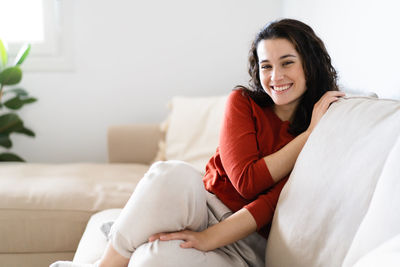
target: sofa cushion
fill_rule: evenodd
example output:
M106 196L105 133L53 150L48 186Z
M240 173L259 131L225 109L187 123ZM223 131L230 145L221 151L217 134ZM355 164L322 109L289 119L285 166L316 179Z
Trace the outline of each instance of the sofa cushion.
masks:
M364 256L359 260L357 262L353 267L375 267L379 266L390 267L398 267L400 262L400 234L398 234L371 251Z
M47 267L52 263L58 260L71 260L75 254L72 252L55 252L53 253L9 253L11 254L3 253L0 254L0 266L9 267Z
M86 224L91 215L98 211L111 208L122 208L130 196L136 184L148 169L148 165L126 164L91 164L87 163L73 164L21 164L2 164L0 168L0 240L0 253L45 252L56 252L75 251Z
M79 263L94 263L100 259L106 247L107 243L107 239L101 229L102 225L106 223L115 221L121 212L122 209L109 209L97 213L92 215L88 223L80 241L75 255L73 261Z
M219 140L219 134L224 112L225 104L227 96L217 96L215 97L174 97L170 103L170 114L167 120L164 124L163 130L166 132L165 141L160 144L160 151L156 160L183 160L193 165L198 170L203 173L205 172L205 167L207 163L216 150Z
M396 144L391 150L377 184L376 189L367 213L360 226L349 250L344 262L343 267L351 267L362 257L400 233L400 158L400 136ZM400 235L397 239L397 258L400 259ZM400 260L396 263L400 266ZM388 266L383 264L380 266Z
M312 133L299 156L291 175L280 196L277 208L274 217L267 247L266 264L271 267L304 266L341 266L358 228L368 209L378 179L382 171L387 158L400 133L400 103L396 101L362 98L351 98L340 100L332 105Z

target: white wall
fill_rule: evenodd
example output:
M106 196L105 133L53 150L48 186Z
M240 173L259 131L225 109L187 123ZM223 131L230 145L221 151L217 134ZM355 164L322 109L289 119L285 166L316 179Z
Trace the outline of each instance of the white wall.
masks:
M400 20L400 5L399 1L385 0L304 0L300 1L294 0L283 0L282 7L283 16L299 19L307 23L312 27L325 43L332 58L334 66L338 70L341 84L345 87L355 90L374 92L381 98L389 98L400 99L400 55L399 51L400 45L400 36L399 32Z
M161 122L167 114L166 102L174 95L198 96L227 94L236 84L245 84L248 79L246 67L248 50L254 34L268 21L282 17L290 17L300 19L311 25L326 44L340 77L340 83L349 88L376 92L380 97L400 99L400 79L398 62L400 62L398 25L400 25L399 4L390 0L373 1L369 0L248 0L205 0L201 1L171 0L136 1L130 0L60 0L73 9L66 20L73 37L69 42L73 50L75 70L68 72L25 72L22 85L38 98L39 102L26 107L20 112L27 125L36 132L37 137L33 139L23 136L13 135L14 146L13 151L32 162L75 162L82 161L103 162L107 160L106 149L106 130L109 125L116 124L150 122Z
M33 129L38 136L33 139L23 136L13 136L14 146L12 151L32 162L76 162L80 161L103 162L107 160L106 149L106 130L109 125L118 124L162 121L167 113L166 104L173 95L197 96L227 94L235 85L247 83L247 55L253 35L267 22L279 17L281 5L280 0L205 0L199 1L177 0L132 1L128 0L64 0L66 5L73 5L72 11L67 20L72 22L67 25L73 37L69 42L73 50L75 66L73 72L25 72L22 84L34 96L38 98L38 102L24 108L21 113L27 127Z

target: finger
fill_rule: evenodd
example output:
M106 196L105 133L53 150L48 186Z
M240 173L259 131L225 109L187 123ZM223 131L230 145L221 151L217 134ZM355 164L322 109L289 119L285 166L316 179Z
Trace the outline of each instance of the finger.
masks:
M189 241L187 241L180 244L181 249L182 248L192 248L194 247L193 242Z
M164 241L175 240L186 240L186 236L185 234L180 232L176 232L176 233L165 234L160 236L160 240Z
M156 240L160 238L156 235L152 235L154 236L149 237L148 241L151 242L155 241Z
M329 99L329 106L334 102L338 101L341 97L335 96Z
M324 94L326 95L337 96L344 96L345 94L344 92L340 91L328 91Z
M336 102L339 98L334 97L329 99L328 99L325 101L324 102L321 106L321 110L324 114L326 112L332 103Z
M327 92L322 96L318 102L322 103L323 102L327 100L328 98L328 100L334 98L339 98L345 96L345 93L338 91L329 91Z
M155 234L151 236L150 236L148 240L150 241L148 242L152 242L156 240L161 239L159 238L163 235L165 235L165 233L157 233L159 234Z
M327 96L322 99L321 100L320 105L323 110L325 110L334 102L338 101L340 98L340 97L335 95L333 96Z

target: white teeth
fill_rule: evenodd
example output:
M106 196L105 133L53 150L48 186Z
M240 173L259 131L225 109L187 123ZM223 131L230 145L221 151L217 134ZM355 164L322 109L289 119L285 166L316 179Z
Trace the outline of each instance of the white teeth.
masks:
M288 89L291 85L286 85L284 86L275 86L272 88L276 91L283 91Z

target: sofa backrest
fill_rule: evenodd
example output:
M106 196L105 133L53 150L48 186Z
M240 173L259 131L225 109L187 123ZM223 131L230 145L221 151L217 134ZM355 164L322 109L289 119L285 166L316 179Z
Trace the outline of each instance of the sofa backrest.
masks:
M160 128L159 124L127 124L123 125L113 125L108 128L107 136L108 154L108 161L111 163L132 163L148 165L153 161L157 153L159 141L163 139L164 135Z
M346 266L350 266L369 250L359 248L361 242L356 242L360 225L366 218L377 183L381 180L386 168L393 168L385 165L400 136L400 102L372 98L354 97L341 100L333 104L312 133L299 156L290 177L281 194L274 217L267 247L266 265L270 267L313 267L317 266L332 267L341 266L347 257ZM400 231L400 215L392 215L396 218L386 218L399 221L390 231ZM364 231L362 240L368 240L368 234ZM371 249L378 243L375 238L372 245L367 249ZM400 209L400 203L396 203L397 213Z

